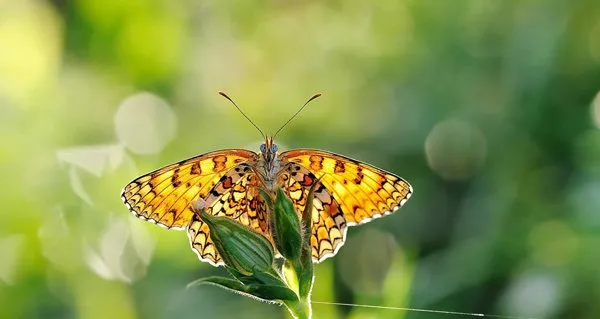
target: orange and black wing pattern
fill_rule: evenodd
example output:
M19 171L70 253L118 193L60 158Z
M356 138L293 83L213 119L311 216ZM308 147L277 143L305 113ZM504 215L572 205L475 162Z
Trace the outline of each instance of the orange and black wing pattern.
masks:
M250 165L246 164L240 164L221 177L204 201L206 206L205 211L210 215L228 217L260 233L272 241L266 206L259 192L259 182ZM210 232L207 224L202 221L198 214L193 214L191 223L188 228L188 234L191 246L201 260L216 265L222 265L223 263L210 237Z
M326 187L309 171L305 168L297 164L291 163L290 165L286 165L279 178L279 183L284 191L292 201L297 212L303 212L305 208L308 195L310 188L316 183L313 193L312 222L310 243L312 250L312 258L314 262L319 262L329 257L334 255L343 244L345 240L347 225L339 204Z
M343 156L319 150L301 149L283 152L279 157L286 172L281 174L284 180L288 174L295 182L290 182L290 177L281 182L292 199L300 197L299 186L310 187L313 179L318 179L324 189L317 187L316 199L320 195L322 199L313 203L313 238L311 242L314 260L320 261L335 254L345 240L346 226L350 226L365 223L371 220L394 212L409 199L413 191L409 183L400 177L365 163ZM302 200L296 199L298 207L303 207Z
M231 149L206 153L165 167L137 178L126 185L121 194L122 200L132 213L138 218L152 222L167 228L182 229L189 225L194 214L190 205L193 201L206 198L222 177L231 169L243 163L254 163L259 155L248 150L238 149Z

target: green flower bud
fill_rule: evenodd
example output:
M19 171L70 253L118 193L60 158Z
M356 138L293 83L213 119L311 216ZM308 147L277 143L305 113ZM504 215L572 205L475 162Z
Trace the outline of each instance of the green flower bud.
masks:
M294 207L292 202L282 190L278 188L274 206L272 222L274 240L277 249L287 260L296 260L300 257L302 242L300 219Z
M258 272L269 272L273 270L274 254L273 246L270 241L261 234L227 217L215 216L208 214L203 210L196 211L208 226L210 230L210 236L218 253L222 257L225 264L245 276L250 276ZM198 209L200 205L194 205Z

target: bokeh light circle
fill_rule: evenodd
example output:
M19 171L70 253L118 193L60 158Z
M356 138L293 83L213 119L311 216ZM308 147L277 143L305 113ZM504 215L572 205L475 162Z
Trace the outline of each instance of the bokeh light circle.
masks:
M456 119L449 119L436 124L427 136L425 144L425 151L428 164L431 169L444 179L457 181L469 179L483 164L486 153L486 143L485 138L479 129L467 122Z
M117 137L120 142L133 152L140 154L154 154L158 153L175 137L178 123L177 118L167 103L162 99L150 93L139 93L125 99L120 105L115 116L115 128Z
M398 246L393 236L387 232L373 228L369 228L350 238L340 252L339 261L337 264L340 275L344 283L355 292L360 293L371 293L376 294L381 292L386 278L394 260L396 254L399 250Z

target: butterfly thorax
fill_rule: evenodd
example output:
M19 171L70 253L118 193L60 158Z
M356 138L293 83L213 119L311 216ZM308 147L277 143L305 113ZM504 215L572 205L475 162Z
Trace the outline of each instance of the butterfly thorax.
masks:
M277 186L277 173L279 172L281 164L278 156L277 149L278 151L277 145L273 143L272 137L266 137L265 143L260 146L261 155L256 165L256 170L266 188L271 191L275 191Z

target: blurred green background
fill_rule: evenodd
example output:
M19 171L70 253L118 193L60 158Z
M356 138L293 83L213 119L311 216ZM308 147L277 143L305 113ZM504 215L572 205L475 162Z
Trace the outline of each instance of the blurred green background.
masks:
M313 301L421 308L539 318L600 318L600 35L600 3L596 0L565 1L425 0L373 1L334 1L0 0L0 318L288 318L283 309L209 287L186 289L186 284L200 277L225 272L198 261L183 232L168 231L134 218L119 200L120 188L134 177L183 158L221 148L257 148L261 136L217 91L226 90L262 129L272 133L311 95L320 91L325 95L313 103L277 137L280 148L310 147L330 150L368 162L407 178L416 193L399 213L350 230L348 240L337 256L317 266ZM442 318L447 315L314 304L315 318Z

